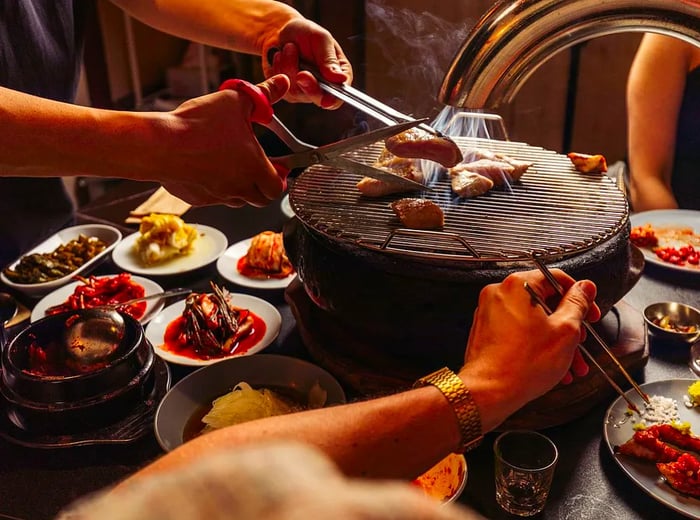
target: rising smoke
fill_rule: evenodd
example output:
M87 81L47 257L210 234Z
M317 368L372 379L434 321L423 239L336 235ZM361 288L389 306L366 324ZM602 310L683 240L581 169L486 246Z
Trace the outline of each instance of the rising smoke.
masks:
M367 16L374 29L368 43L380 49L388 66L387 70L381 72L390 77L398 79L408 85L421 85L420 90L426 94L409 100L401 97L400 93L393 98L384 101L399 110L419 116L433 116L444 107L437 101L437 93L451 60L464 40L471 24L471 20L460 20L448 21L427 11L419 12L403 7L392 6L390 0L368 0L365 8Z

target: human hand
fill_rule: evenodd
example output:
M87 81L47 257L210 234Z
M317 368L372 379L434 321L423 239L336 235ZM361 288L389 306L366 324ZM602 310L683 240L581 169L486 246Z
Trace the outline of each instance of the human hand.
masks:
M512 413L530 401L544 394L558 383L570 381L573 375L584 376L589 369L576 346L586 337L581 320L598 321L601 312L595 303L596 286L587 280L577 282L561 270L553 269L552 273L565 290L564 296L550 315L532 301L524 286L525 281L546 301L558 294L539 271L518 272L510 275L502 283L488 285L481 292L468 342L464 366L459 374L473 391L482 416L482 426L485 431L495 427Z
M170 135L175 135L175 143L165 149L165 157L155 159L155 166L158 170L156 177L169 192L194 205L224 204L237 207L247 204L260 207L279 198L286 188L286 182L277 172L257 140L251 122L254 103L245 93L232 90L224 90L187 101L166 116ZM282 98L289 88L289 79L283 75L276 75L257 85L273 104Z
M263 49L263 70L266 77L276 74L286 74L291 80L291 87L284 99L289 102L311 102L325 109L336 109L341 106L342 102L330 94L323 92L312 73L298 69L301 61L316 67L323 78L331 82L351 84L353 79L352 67L339 44L326 29L307 19L299 18L289 22L280 30L278 41L275 46Z

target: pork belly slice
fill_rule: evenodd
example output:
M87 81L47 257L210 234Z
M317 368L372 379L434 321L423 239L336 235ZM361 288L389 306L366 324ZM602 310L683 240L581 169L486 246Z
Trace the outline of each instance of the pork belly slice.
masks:
M407 178L423 184L425 181L425 177L422 171L418 167L415 161L411 159L397 157L385 150L384 150L373 166L386 170L401 177ZM356 185L362 194L369 197L379 197L390 194L397 193L414 191L416 190L401 184L388 182L368 177L364 177Z
M511 157L506 154L494 152L483 148L470 147L463 150L464 159L464 163L471 163L478 162L482 160L488 160L496 162L505 162L514 169L509 173L511 180L519 180L522 176L533 164L532 162L516 159Z
M450 169L451 185L452 190L461 198L470 198L482 195L494 187L493 181L488 178L464 168L460 168L462 164Z
M444 225L444 214L441 208L436 204L430 200L419 198L403 198L390 203L390 206L404 225L408 228L417 229L441 229Z
M513 180L512 175L515 170L515 168L509 164L500 160L480 159L480 160L468 163L464 163L457 166L460 170L466 170L483 176L488 178L493 182L495 186L500 186L505 184L511 180ZM449 175L452 175L452 171L456 168L452 168Z
M399 157L425 159L437 162L448 168L456 165L463 160L462 152L456 143L449 138L436 136L418 128L415 127L385 139L385 145L388 151Z
M571 152L566 155L571 161L577 171L584 173L603 173L607 171L607 163L605 157L599 154L593 155Z

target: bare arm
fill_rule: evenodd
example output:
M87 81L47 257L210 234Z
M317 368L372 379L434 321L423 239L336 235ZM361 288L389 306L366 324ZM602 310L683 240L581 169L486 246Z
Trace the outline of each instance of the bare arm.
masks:
M679 207L671 190L671 178L675 149L677 122L690 61L690 45L675 38L651 34L646 34L643 39L631 68L627 88L628 122L628 149L630 166L632 207L637 211Z
M174 450L126 481L126 485L152 473L176 468L202 456L237 445L277 439L297 440L319 447L348 474L358 476L413 478L459 447L460 439L455 414L440 391L429 386L386 397L334 407L259 420L215 431L194 439ZM533 306L522 284L526 280L545 298L552 296L552 289L538 272L513 274L502 284L488 286L482 292L476 315L478 322L470 334L466 362L459 375L470 390L480 412L483 432L490 431L527 402L543 394L563 378L571 364L576 346L581 337L580 321L585 315L594 320L599 319L599 311L593 303L596 287L590 282L576 282L560 271L556 271L559 281L570 290L553 315L548 317L539 307ZM529 359L530 363L513 363L513 359ZM512 325L506 328L501 325L505 322Z
M111 0L117 5L136 18L151 26L168 33L220 48L262 56L264 70L266 77L281 73L285 74L291 79L291 88L285 99L291 102L313 102L325 108L336 108L340 106L340 101L322 92L315 79L309 72L299 72L299 62L303 61L315 65L324 77L330 81L351 83L353 78L352 68L341 47L327 30L302 16L296 10L280 1L270 0L220 0L204 2L193 2L189 0ZM271 50L279 49L274 63L267 63L267 52Z
M173 193L194 204L226 203L235 206L245 204L263 205L281 196L284 186L256 139L249 121L253 103L245 96L233 91L218 92L188 101L172 112L129 112L101 110L48 100L0 87L0 126L3 130L0 140L0 176L48 176L62 174L127 178L160 181ZM263 84L273 102L279 100L290 84L285 76L276 76Z

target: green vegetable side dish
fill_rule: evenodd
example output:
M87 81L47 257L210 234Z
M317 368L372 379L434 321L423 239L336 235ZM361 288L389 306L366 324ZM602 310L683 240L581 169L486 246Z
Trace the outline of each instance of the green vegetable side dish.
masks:
M82 234L78 238L60 246L50 253L36 253L23 256L14 269L5 268L3 272L8 279L15 283L26 284L31 284L47 282L64 277L79 268L104 250L108 244L96 237L88 237Z

